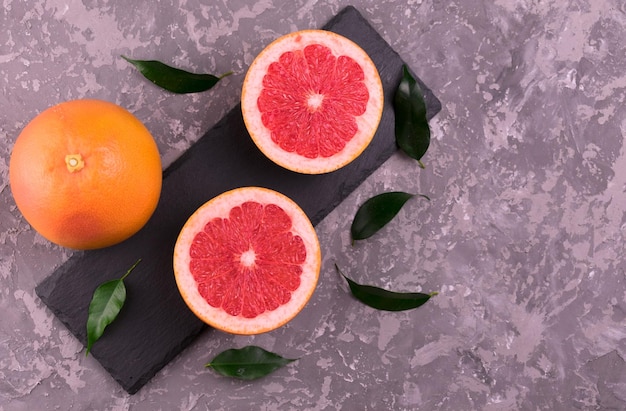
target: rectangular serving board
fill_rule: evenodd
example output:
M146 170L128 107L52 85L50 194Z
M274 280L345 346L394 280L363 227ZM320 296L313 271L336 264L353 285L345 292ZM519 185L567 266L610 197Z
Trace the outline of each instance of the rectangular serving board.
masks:
M105 249L75 253L36 287L36 293L52 312L82 343L86 345L86 324L89 303L96 287L103 282L120 277L138 258L143 260L125 281L128 293L126 302L119 316L106 330L105 334L93 347L91 353L108 373L130 394L135 393L208 327L193 315L179 295L172 270L172 254L177 235L189 216L206 201L230 189L245 186L261 186L279 191L295 200L307 214L315 226L374 171L397 150L394 132L393 96L401 78L403 61L355 8L349 6L342 10L323 27L353 40L367 52L379 70L385 94L385 105L380 125L371 145L352 163L337 171L321 175L307 175L290 172L269 161L254 145L245 128L239 106L235 107L164 171L162 193L157 209L145 227L125 242ZM424 91L428 118L432 118L441 108L440 102L418 77L418 82Z

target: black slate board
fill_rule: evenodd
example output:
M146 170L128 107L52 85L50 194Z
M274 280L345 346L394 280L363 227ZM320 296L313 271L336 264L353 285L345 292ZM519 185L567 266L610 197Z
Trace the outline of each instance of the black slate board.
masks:
M104 335L93 347L91 354L128 393L134 394L207 327L188 310L178 293L172 270L172 252L178 233L187 219L198 207L211 198L232 188L252 185L268 187L288 195L300 205L315 225L331 211L369 175L396 151L394 132L393 96L401 77L402 60L368 23L354 7L347 7L323 27L354 40L371 56L380 73L385 92L385 108L379 129L371 144L357 160L336 172L316 176L297 174L278 167L264 157L252 142L244 126L239 105L234 108L164 172L162 195L156 211L146 226L138 233L123 243L105 249L76 253L36 287L36 294L82 343L86 343L85 327L89 303L94 290L101 282L120 277L138 258L143 260L126 280L128 298L117 320L108 327ZM441 104L428 88L418 79L423 89L430 119L441 109Z

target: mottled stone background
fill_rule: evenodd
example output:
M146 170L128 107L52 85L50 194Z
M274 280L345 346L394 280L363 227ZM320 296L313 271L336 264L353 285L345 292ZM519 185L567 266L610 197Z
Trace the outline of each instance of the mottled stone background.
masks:
M626 210L626 51L626 3L622 0L429 0L345 1L141 0L4 0L0 16L0 337L0 410L419 410L626 410ZM422 170L404 155L395 155L317 227L324 248L321 282L309 305L293 322L277 331L255 337L236 337L208 330L133 397L125 393L35 296L34 287L70 256L70 251L50 244L31 229L15 207L8 182L8 163L13 142L24 125L44 108L65 100L89 96L117 102L137 115L156 136L165 167L238 103L244 73L256 54L275 37L297 29L318 28L347 4L353 4L438 96L444 108L431 122L433 140ZM300 360L258 382L242 382L220 377L202 366L222 349L254 344ZM136 58L155 58L192 71L233 74L208 93L179 96L155 88L120 58L121 53ZM359 203L375 194L390 189L426 194L432 200L412 199L390 225L369 241L350 246L348 225ZM398 313L378 312L353 301L334 269L335 262L356 280L400 291L439 291L439 295L418 310Z

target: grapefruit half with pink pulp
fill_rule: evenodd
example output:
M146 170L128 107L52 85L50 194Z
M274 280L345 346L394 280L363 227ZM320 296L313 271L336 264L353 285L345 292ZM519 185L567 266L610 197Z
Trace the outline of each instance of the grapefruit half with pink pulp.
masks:
M245 187L228 191L210 200L199 208L188 220L181 230L174 249L174 271L177 284L182 297L191 310L203 321L213 327L234 334L256 334L269 331L284 325L299 313L312 296L318 280L321 263L321 253L318 238L314 228L303 210L293 201L284 195L269 189L257 187Z
M364 50L354 42L338 34L323 30L302 30L281 37L271 43L258 55L249 68L243 83L241 102L243 118L247 129L254 142L267 157L284 168L305 174L319 174L334 171L350 163L366 149L374 136L379 124L383 109L383 89L379 74L373 62Z

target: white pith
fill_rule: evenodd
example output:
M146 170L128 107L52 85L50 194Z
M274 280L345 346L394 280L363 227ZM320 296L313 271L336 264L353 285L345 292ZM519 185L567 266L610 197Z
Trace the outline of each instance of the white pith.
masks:
M254 250L251 249L241 254L240 259L240 263L245 267L253 267L255 263L256 258Z
M310 111L313 112L315 111L321 106L324 99L324 95L315 93L310 95L307 100L307 104Z

